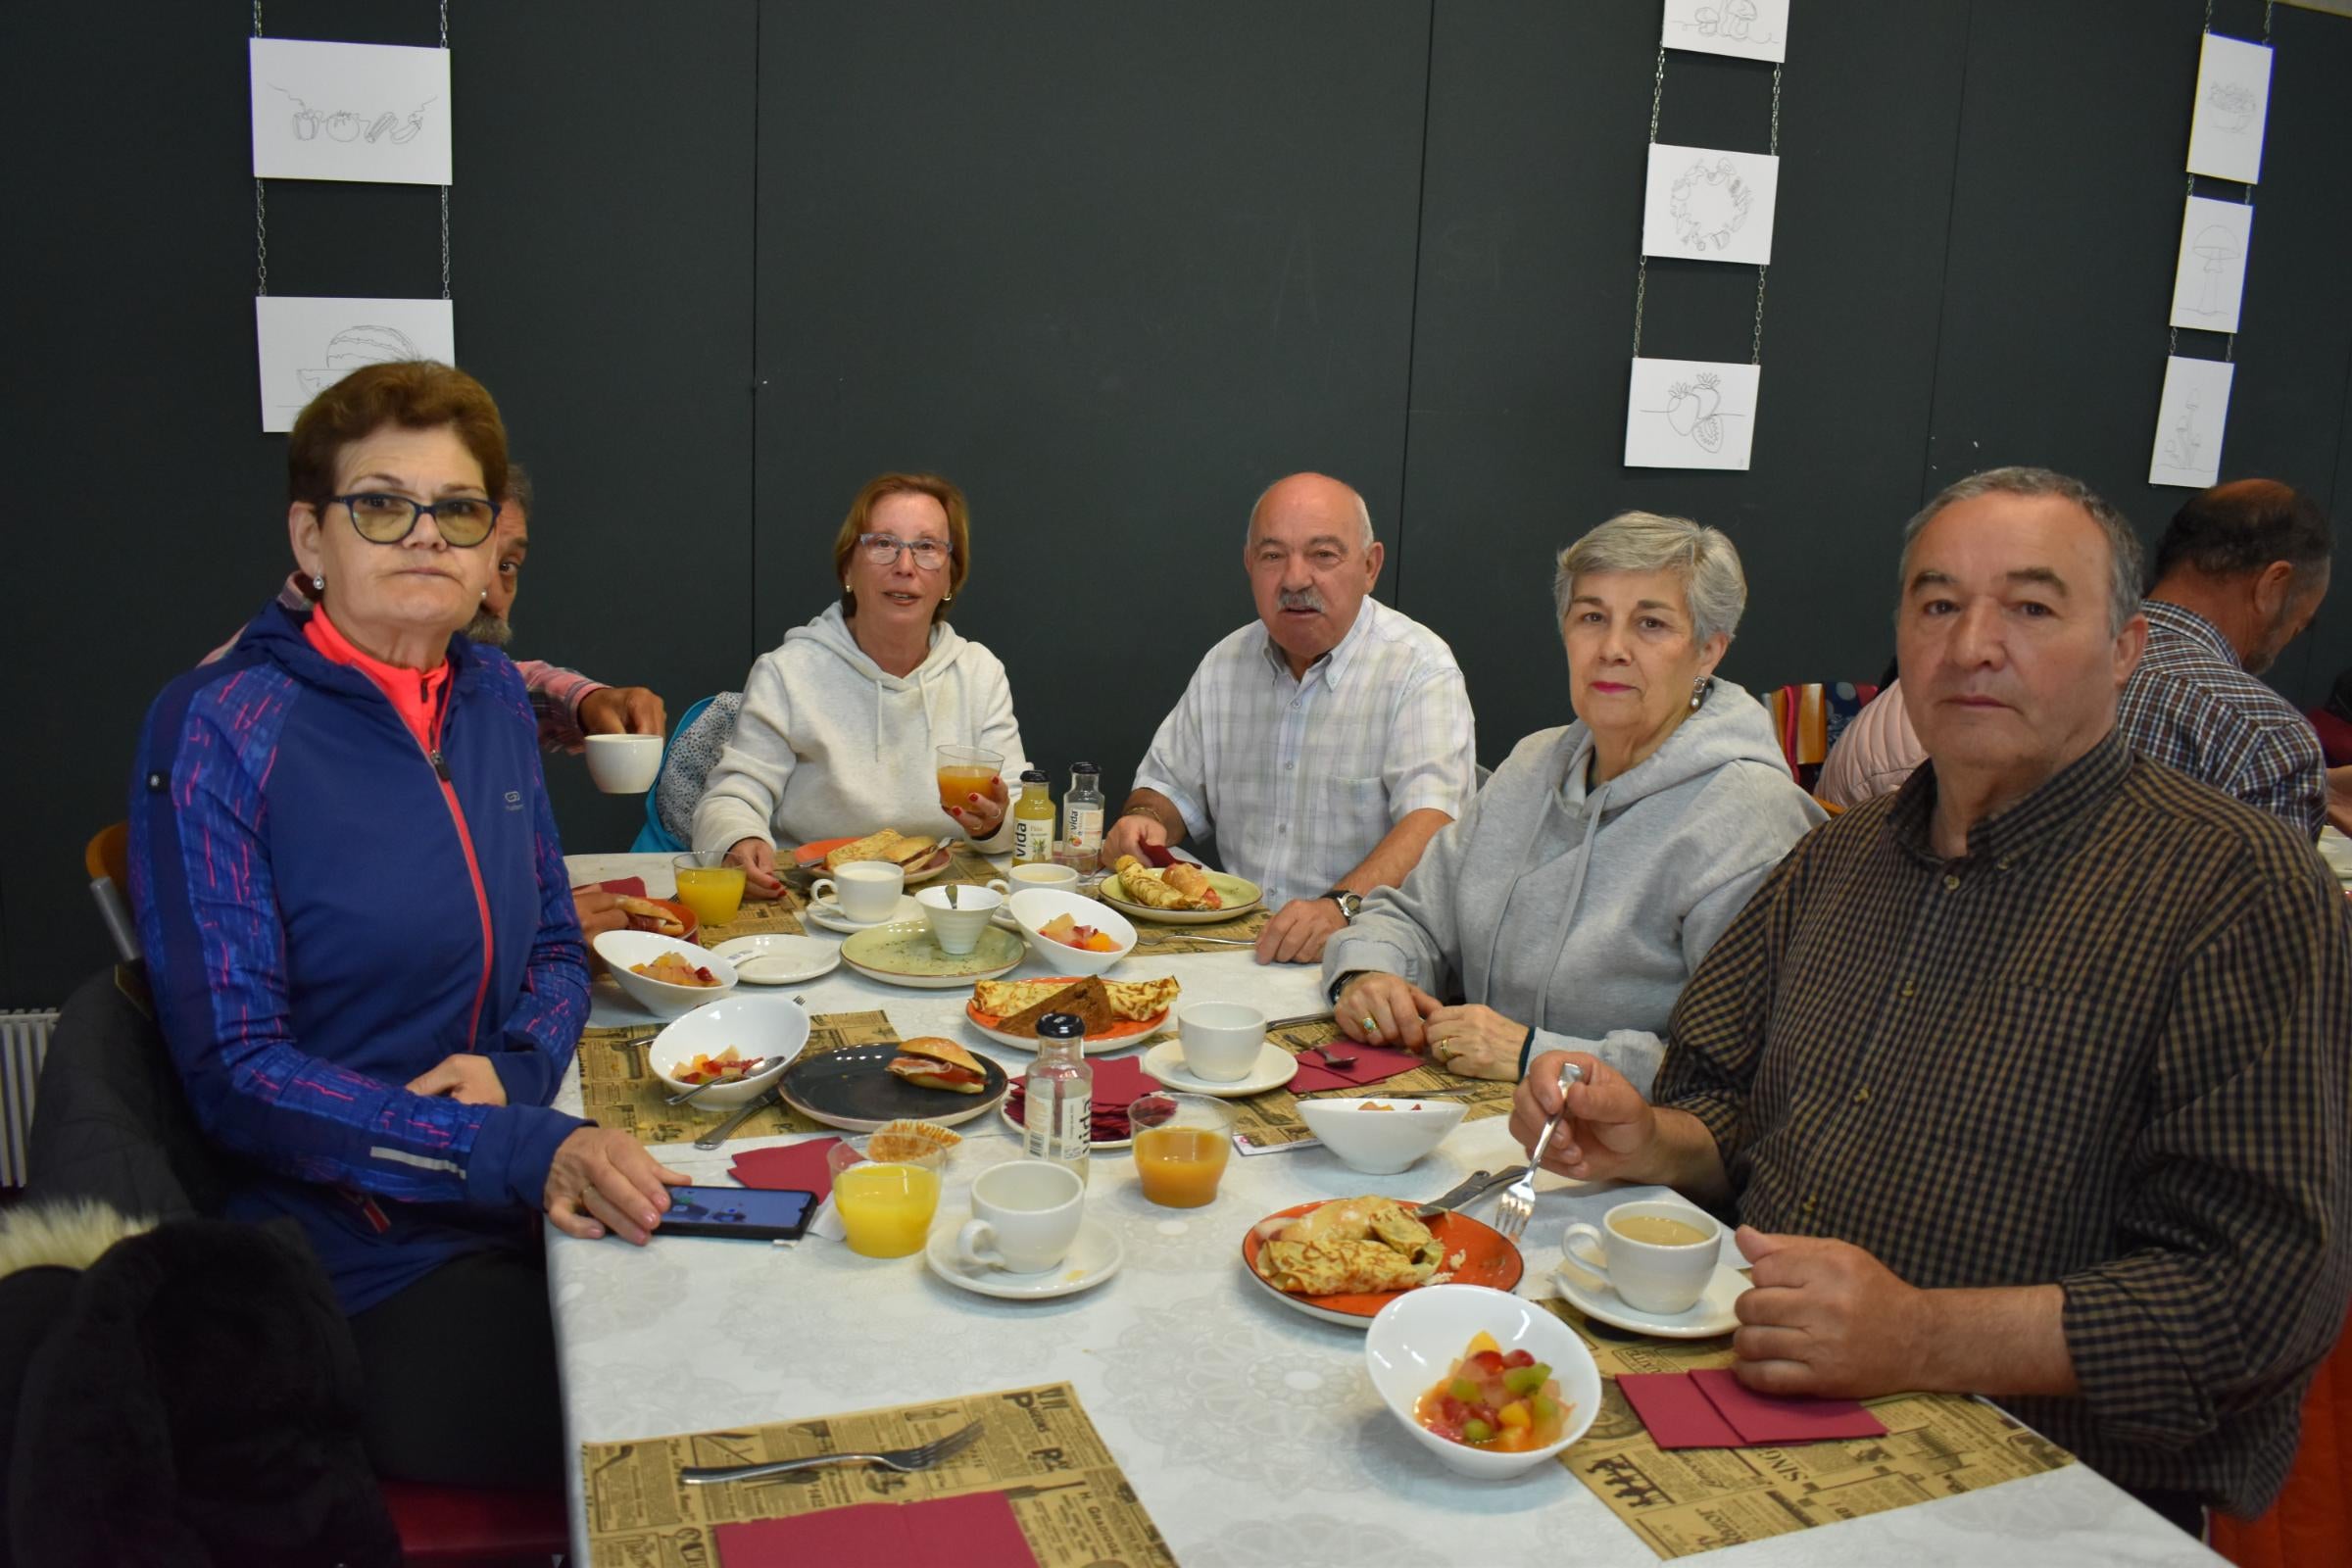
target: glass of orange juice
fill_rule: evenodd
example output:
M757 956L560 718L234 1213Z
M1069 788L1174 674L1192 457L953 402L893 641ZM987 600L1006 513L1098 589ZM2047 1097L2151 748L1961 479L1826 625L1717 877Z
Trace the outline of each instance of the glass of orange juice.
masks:
M728 862L725 852L691 853L673 858L676 898L690 908L704 927L722 925L734 919L739 911L745 888L745 870L741 864Z
M1188 1094L1156 1093L1137 1099L1129 1104L1134 1158L1145 1199L1162 1206L1188 1208L1211 1203L1232 1152L1233 1110L1218 1099Z
M1003 755L982 748L959 746L941 746L936 749L936 782L943 808L966 807L968 796L976 794L986 797L999 777L1004 760Z
M867 1139L847 1140L827 1152L828 1164L833 1173L832 1196L852 1250L867 1257L890 1258L910 1255L924 1247L939 1200L945 1150L913 1157L875 1162L866 1157Z

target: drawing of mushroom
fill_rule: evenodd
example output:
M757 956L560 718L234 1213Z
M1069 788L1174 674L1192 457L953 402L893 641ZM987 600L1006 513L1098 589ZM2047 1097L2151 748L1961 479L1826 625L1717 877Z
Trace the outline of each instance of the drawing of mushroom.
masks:
M1754 197L1730 157L1718 156L1711 162L1702 156L1670 186L1669 211L1678 240L1703 255L1711 248L1728 249L1732 235L1746 223Z
M337 333L326 345L325 368L299 369L296 376L306 393L314 395L336 382L354 370L368 365L417 360L426 358L406 334L389 325L358 324Z
M2243 132L2251 123L2260 107L2260 100L2252 86L2241 82L2218 81L2206 92L2206 102L2214 117L2212 122L2216 129L2232 134Z
M2194 418L2199 406L2191 400L2182 406L2175 423L2173 432L2161 451L2168 466L2180 470L2192 470L2195 466L2195 455L2202 442L2195 431Z
M1726 0L1722 7L1702 6L1691 15L1696 30L1701 36L1716 36L1743 40L1749 38L1757 17L1757 8L1753 0Z
M2225 285L2238 257L2234 234L2224 225L2209 225L2196 235L2191 247L2192 254L2205 260L2194 302L2186 307L2194 313L2211 316L2223 313Z

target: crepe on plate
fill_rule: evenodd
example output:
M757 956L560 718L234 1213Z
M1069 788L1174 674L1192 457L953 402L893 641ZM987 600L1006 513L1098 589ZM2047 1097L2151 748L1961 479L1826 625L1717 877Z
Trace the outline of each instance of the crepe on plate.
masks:
M1148 867L1132 856L1122 856L1113 868L1131 902L1152 908L1195 910L1222 908L1222 898L1198 866L1182 860L1160 870Z
M824 855L823 863L827 870L838 870L843 864L858 861L885 861L909 866L928 858L937 848L937 839L906 836L895 829L887 828L837 847Z
M1286 1293L1309 1296L1364 1294L1406 1289L1443 1281L1444 1247L1406 1204L1381 1196L1329 1200L1301 1216L1263 1221L1258 1229L1263 1242L1253 1264L1258 1275Z
M918 1037L902 1043L899 1054L886 1064L888 1071L913 1085L971 1095L982 1093L987 1077L977 1058L956 1042L940 1037Z
M1093 977L1075 982L1067 980L980 981L974 985L974 1004L978 1011L1000 1018L999 1030L1034 1037L1036 1019L1051 1011L1073 1011L1087 1020L1087 1033L1102 1033L1120 1020L1142 1022L1165 1012L1179 994L1179 983L1172 977L1136 981L1108 981Z

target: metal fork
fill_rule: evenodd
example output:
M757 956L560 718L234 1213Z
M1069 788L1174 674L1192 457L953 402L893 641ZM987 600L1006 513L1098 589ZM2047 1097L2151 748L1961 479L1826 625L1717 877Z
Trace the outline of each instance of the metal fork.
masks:
M1574 1062L1563 1062L1559 1074L1560 1107L1544 1126L1532 1152L1525 1172L1499 1195L1494 1224L1498 1232L1515 1242L1523 1235L1534 1211L1535 1178L1552 1135L1566 1114L1565 1094L1570 1085L1583 1081L1583 1070Z
M682 1467L678 1479L691 1486L759 1480L834 1464L865 1463L904 1473L929 1469L960 1452L980 1436L983 1424L976 1422L949 1435L922 1445L875 1452L824 1454L760 1464L716 1467Z

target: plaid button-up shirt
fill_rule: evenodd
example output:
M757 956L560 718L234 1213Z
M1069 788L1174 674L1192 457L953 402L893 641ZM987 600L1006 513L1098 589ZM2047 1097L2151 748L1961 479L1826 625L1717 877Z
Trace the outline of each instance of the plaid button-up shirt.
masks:
M2136 750L2283 820L2314 840L2325 822L2328 798L2324 755L2313 725L2276 691L2242 668L2236 654L2217 626L2185 608L2152 598L2141 605L2150 626L2145 653L2120 697L2118 724Z
M2114 734L2035 792L1973 829L1965 857L1940 860L1927 837L1936 785L1933 767L1800 840L1703 961L1676 1005L1654 1098L1691 1111L1714 1134L1745 1223L1856 1243L1917 1287L2062 1286L2064 1333L2080 1395L2003 1401L2123 1486L2185 1491L2251 1516L2274 1495L2295 1451L2299 1395L2341 1325L2352 1287L2352 1149L2345 1140L2352 1080L2352 919L2311 849L2283 825L2132 754Z

